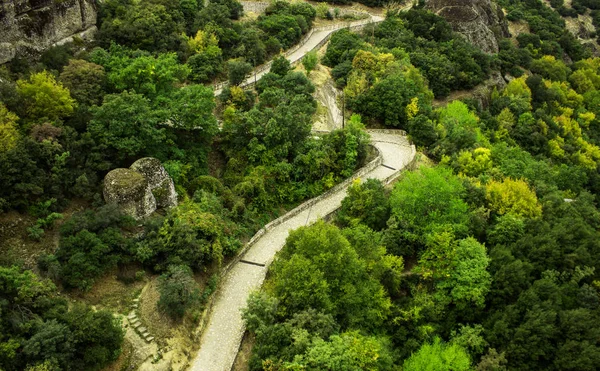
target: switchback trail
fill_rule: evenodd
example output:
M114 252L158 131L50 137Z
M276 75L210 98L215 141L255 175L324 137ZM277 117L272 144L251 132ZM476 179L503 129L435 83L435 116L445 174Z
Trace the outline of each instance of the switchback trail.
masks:
M338 209L346 195L346 190L350 182L346 184L335 192L330 192L326 197L322 197L310 207L299 212L292 210L288 214L292 216L267 231L241 255L222 278L208 314L208 320L201 334L199 350L189 369L193 371L230 371L237 355L245 329L241 313L251 292L259 288L264 280L269 266L276 254L283 246L290 231L302 226L309 225ZM381 162L361 178L374 178L389 182L413 161L416 151L401 131L379 130L370 130L372 144L376 147L381 157ZM326 42L332 33L343 28L353 28L383 21L383 17L371 14L369 19L312 30L310 35L304 39L302 44L287 52L285 56L292 64L297 62L306 54ZM263 66L257 67L241 86L251 85L270 71L270 62ZM214 94L219 95L226 84L215 85Z
M310 34L307 39L303 39L300 45L293 47L285 53L286 58L293 64L299 61L306 54L314 49L328 39L333 32L345 28L351 28L358 27L374 23L382 22L384 18L377 15L369 15L370 19L356 21L318 28L309 31ZM250 85L261 79L265 74L269 72L271 61L266 64L257 67L252 71L250 76L240 84L241 88ZM221 83L214 86L214 92L215 96L219 96L227 83Z
M238 351L245 329L240 310L245 307L248 295L262 285L269 266L276 254L283 246L290 231L311 224L339 208L350 183L346 181L344 186L320 199L311 206L299 212L290 211L290 218L268 230L243 254L222 279L217 292L205 327L200 340L200 348L190 368L193 371L230 371ZM370 130L373 145L378 149L382 161L370 171L363 175L363 179L374 178L389 182L414 160L415 150L401 131L381 130Z

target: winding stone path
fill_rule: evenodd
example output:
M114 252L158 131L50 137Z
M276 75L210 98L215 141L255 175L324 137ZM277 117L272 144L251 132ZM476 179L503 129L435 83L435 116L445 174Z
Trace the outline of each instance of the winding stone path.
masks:
M269 267L276 254L284 245L289 232L302 226L309 225L338 209L346 195L346 187L316 203L312 206L266 232L254 245L241 256L241 260L234 264L221 281L209 315L208 322L201 335L200 348L190 367L190 371L230 371L237 355L245 329L240 310L245 307L249 294L261 287ZM385 181L399 172L412 162L415 155L415 149L399 131L374 130L370 132L372 143L379 151L383 160L381 164L368 173L363 178L375 178ZM297 50L285 56L291 63L295 63L318 46L335 31L345 28L358 26L365 23L365 20L344 24L325 30L316 30ZM268 68L249 76L240 86L250 85L269 72ZM372 15L369 22L377 23L383 21L383 17ZM217 88L214 95L219 95L223 89Z
M378 23L384 21L383 17L376 15L370 15L370 19L346 23L341 23L338 25L333 26L329 29L321 30L321 29L314 31L311 35L300 47L290 54L286 54L286 57L292 64L298 61L306 54L314 49L334 32L341 29L354 27L363 25L366 23ZM250 85L257 81L270 71L270 68L262 69L260 66L253 70L251 75L243 81L240 85L242 87ZM216 96L220 95L222 91L221 86L214 89L214 95Z
M344 188L317 203L268 231L242 256L242 260L235 264L221 282L207 325L202 334L199 351L190 368L193 371L229 371L234 363L245 329L240 310L245 307L249 294L261 286L269 266L276 254L283 246L290 231L302 226L311 224L339 208L343 199L346 195L346 189ZM396 132L371 131L372 144L381 152L383 163L363 177L385 180L407 166L413 159L416 152L405 137Z

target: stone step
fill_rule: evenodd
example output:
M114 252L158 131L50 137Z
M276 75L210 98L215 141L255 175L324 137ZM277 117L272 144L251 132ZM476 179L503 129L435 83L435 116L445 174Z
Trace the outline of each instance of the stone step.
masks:
M138 327L137 329L139 333L143 333L148 331L147 330L146 328L142 326L143 327Z
M151 336L149 335L151 334L147 331L142 333L141 332L141 336L144 338Z
M153 336L149 336L145 338L146 341L150 343L151 342L155 339L154 338Z
M139 298L136 298L134 299L133 300L134 303L139 303Z
M140 320L136 321L132 323L132 327L137 329L137 328L141 326L141 322L139 321Z
M135 312L133 312L128 315L129 320L133 320L137 319L137 314L136 316Z
M136 303L134 304L133 305L132 303L131 308L136 309L138 308L138 304Z

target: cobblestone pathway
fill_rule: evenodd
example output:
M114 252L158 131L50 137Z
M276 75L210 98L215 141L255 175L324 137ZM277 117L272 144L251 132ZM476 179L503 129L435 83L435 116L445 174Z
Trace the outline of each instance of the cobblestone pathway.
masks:
M200 349L190 368L193 371L230 371L239 348L245 328L241 316L241 309L245 307L246 301L250 293L262 285L269 265L278 251L282 248L290 230L313 223L320 217L326 215L340 207L341 202L346 195L346 189L342 189L317 203L267 232L242 256L242 261L235 264L221 282L209 320L201 338ZM407 166L413 160L414 152L406 138L397 134L371 133L372 143L382 153L383 163L362 178L375 178L383 180Z

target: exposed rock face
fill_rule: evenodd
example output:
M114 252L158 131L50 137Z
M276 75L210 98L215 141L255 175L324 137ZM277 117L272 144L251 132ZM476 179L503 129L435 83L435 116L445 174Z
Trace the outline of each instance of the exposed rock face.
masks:
M502 10L496 3L491 0L428 0L426 4L426 8L446 19L452 26L455 31L463 35L468 41L477 46L483 51L487 53L498 53L498 40L504 37L509 37L508 26Z
M64 43L76 35L86 38L95 32L97 12L93 0L1 0L0 5L0 63L6 63L16 56L30 57L38 55L54 44Z
M157 207L162 208L172 207L177 205L177 196L173 180L170 177L158 159L147 157L138 160L132 164L130 168L143 174L148 182L148 186L156 200Z
M169 176L159 160L152 158L143 158L138 160L128 169L120 168L110 171L106 176L104 180L104 198L107 203L117 203L125 213L139 220L153 213L158 208L165 208L172 207L177 205L177 197L173 181Z

